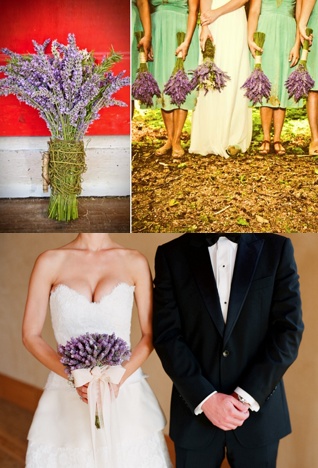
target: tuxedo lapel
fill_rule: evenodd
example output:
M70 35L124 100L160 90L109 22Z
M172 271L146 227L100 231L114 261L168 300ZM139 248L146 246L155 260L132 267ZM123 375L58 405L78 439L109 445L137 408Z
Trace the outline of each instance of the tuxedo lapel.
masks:
M238 318L247 295L251 284L264 242L262 239L259 239L253 235L242 235L238 248L232 281L227 320L224 338L224 343L225 345L233 329Z
M204 235L195 234L196 238L191 241L187 251L191 264L193 274L208 312L210 315L220 335L223 336L225 326L223 318L216 284L214 276L207 243Z

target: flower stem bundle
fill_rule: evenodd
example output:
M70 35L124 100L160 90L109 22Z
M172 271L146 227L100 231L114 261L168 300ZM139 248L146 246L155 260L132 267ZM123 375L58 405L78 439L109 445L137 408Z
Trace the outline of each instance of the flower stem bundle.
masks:
M269 99L271 90L271 84L268 78L262 70L261 61L262 52L256 50L255 53L254 70L245 82L241 88L246 89L245 95L254 105L258 103L261 104L264 98L267 100ZM255 32L253 36L254 41L258 47L263 48L265 40L265 34L261 32Z
M295 102L297 102L302 98L307 97L310 90L314 86L315 82L310 75L307 70L307 58L309 50L309 41L305 39L303 46L302 55L298 65L297 69L292 72L286 81L285 84L288 92L289 98L294 98ZM306 28L306 32L307 36L311 35L314 31L310 28Z
M184 62L181 54L178 54L173 72L168 81L165 85L163 90L164 94L170 96L170 100L171 104L177 105L179 107L184 103L186 99L188 94L193 90L191 83L184 69ZM185 38L185 32L177 32L177 42L178 46L181 45Z
M138 71L137 76L132 86L132 94L133 98L140 101L140 103L150 107L153 105L153 97L157 95L158 99L161 95L159 87L156 81L150 72L149 72L143 47L139 48L139 61L140 63ZM137 31L135 34L138 44L143 36L143 31Z
M78 210L77 197L81 192L81 176L86 169L85 158L85 153L83 141L75 142L54 139L49 142L49 165L48 169L51 189L51 194L48 211L49 218L61 221L70 221L78 218Z
M208 38L205 44L205 49L203 53L203 62L196 69L193 73L193 77L191 82L193 89L202 89L205 91L204 96L210 91L217 90L220 92L224 89L228 80L230 80L230 76L226 73L221 70L214 62L215 52L215 46L212 42L210 38Z

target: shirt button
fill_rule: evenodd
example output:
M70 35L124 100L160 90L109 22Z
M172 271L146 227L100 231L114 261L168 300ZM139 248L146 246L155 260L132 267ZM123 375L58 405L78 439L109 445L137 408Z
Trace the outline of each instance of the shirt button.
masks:
M223 357L228 357L230 353L228 350L224 350L222 354L223 354Z

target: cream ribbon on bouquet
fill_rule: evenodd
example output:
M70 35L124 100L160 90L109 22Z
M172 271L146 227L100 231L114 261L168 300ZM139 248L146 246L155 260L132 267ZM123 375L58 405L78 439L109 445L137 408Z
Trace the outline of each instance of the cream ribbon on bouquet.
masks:
M98 416L102 430L105 436L109 460L107 464L104 459L104 466L109 466L113 468L118 468L118 458L112 449L118 444L119 440L116 433L117 425L117 421L112 420L112 414L111 407L114 397L111 384L119 384L120 381L126 370L119 364L114 366L96 366L91 369L78 369L71 372L74 378L75 387L79 387L88 384L88 402L90 415L91 431L95 462L97 461L96 442L96 433L95 418Z

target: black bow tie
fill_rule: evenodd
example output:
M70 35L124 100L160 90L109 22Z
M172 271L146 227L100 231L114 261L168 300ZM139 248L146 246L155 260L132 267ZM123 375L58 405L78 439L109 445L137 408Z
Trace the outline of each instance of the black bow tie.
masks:
M240 239L240 234L238 234L232 233L234 234L228 233L212 233L210 234L206 234L206 239L209 246L211 246L215 244L218 240L221 237L225 237L229 239L231 241L237 243L239 243Z

